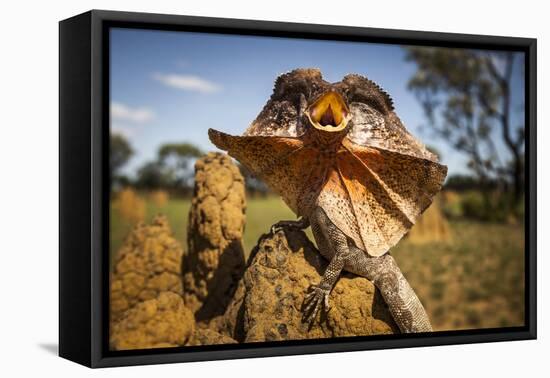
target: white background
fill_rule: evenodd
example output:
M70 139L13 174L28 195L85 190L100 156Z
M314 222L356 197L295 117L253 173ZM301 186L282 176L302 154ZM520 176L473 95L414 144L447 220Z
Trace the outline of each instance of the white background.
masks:
M245 2L236 0L222 1L141 1L14 1L3 2L0 39L0 89L1 93L0 122L0 375L4 377L43 375L68 376L196 377L215 376L269 377L320 376L376 377L389 376L458 377L479 376L520 377L526 374L548 377L550 352L547 297L549 281L547 265L549 200L543 195L550 190L545 164L549 161L548 113L544 112L548 99L550 21L543 1L500 1L491 3L478 0L432 1L336 1L332 2L287 0ZM539 241L538 299L539 340L532 341L300 356L91 370L57 357L58 280L58 21L93 8L268 20L334 24L388 28L534 37L538 38L538 150L538 190L539 196L538 219Z

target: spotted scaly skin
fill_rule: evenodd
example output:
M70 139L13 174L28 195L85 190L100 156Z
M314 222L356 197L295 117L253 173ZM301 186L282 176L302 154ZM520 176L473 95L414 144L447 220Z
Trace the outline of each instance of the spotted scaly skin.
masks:
M258 116L242 136L233 136L209 129L209 138L219 148L225 150L270 186L301 219L297 221L282 221L272 227L296 227L302 229L311 226L320 253L330 262L320 283L312 287L305 300L304 320L313 321L321 309L328 310L330 293L342 270L366 277L379 288L401 332L431 332L432 328L423 306L388 251L409 231L421 214L431 203L434 195L441 189L447 170L425 146L407 131L395 113L391 99L380 87L365 77L353 74L347 75L338 83L330 83L322 79L320 71L315 69L299 69L280 76L276 81L272 96Z
M418 332L431 332L432 328L425 310L420 301L397 265L390 253L375 257L370 256L355 246L352 241L343 234L330 220L322 208L317 208L311 216L310 222L313 234L320 252L330 263L325 272L321 282L312 292L316 293L317 298L310 301L310 318L314 318L322 305L327 307L329 293L336 282L341 271L344 270L367 278L379 289L397 325L403 333ZM289 227L301 227L304 223L298 223Z

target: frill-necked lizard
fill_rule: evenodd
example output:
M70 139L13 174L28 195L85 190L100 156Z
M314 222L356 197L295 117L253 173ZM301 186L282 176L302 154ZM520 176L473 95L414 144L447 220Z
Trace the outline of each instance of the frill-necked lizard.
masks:
M298 69L278 77L271 97L259 115L242 136L233 136L210 129L209 137L217 147L226 151L268 184L301 219L279 222L276 227L290 226L304 229L310 225L320 253L330 261L319 285L314 285L306 298L305 319L311 321L323 306L327 311L329 295L343 269L371 280L380 291L395 321L402 332L427 332L432 330L426 311L388 251L408 232L422 212L431 204L433 196L440 190L448 169L437 162L437 157L407 131L395 113L391 98L378 85L363 76L352 74L347 75L338 83L328 83L317 69Z

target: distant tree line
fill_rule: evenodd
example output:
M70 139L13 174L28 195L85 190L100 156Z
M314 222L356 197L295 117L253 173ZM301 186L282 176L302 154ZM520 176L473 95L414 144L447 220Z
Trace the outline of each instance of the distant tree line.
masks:
M522 114L524 104L514 103L513 93L524 89L514 83L514 74L523 67L518 54L508 52L430 47L405 47L406 59L416 65L416 70L408 82L408 87L415 95L423 108L426 120L425 126L434 135L450 145L454 150L467 157L471 175L453 175L446 180L445 188L460 191L478 191L484 206L478 206L479 199L472 208L484 207L489 214L495 207L495 198L499 198L499 207L514 210L522 207L525 181L525 134ZM114 133L111 137L111 155L110 166L112 182L115 188L130 185L143 190L165 189L189 194L193 184L193 171L192 164L203 152L191 143L170 143L160 146L155 159L145 163L137 170L135 178L130 178L121 173L123 167L133 154L133 149L123 136ZM240 170L245 178L247 191L252 194L265 195L269 193L267 186L244 167L240 165ZM519 120L517 124L512 124L515 119Z
M133 155L134 151L127 140L123 135L115 133L111 133L110 138L110 156L109 167L111 184L114 188L127 185L129 180L127 176L120 172L123 167Z
M514 191L510 182L503 181L496 178L480 180L475 176L462 174L456 174L448 177L445 182L444 187L446 189L460 192L472 190L483 191L492 191L496 190L510 192Z
M122 167L126 164L133 154L133 150L126 138L120 134L112 133L111 138L110 169L111 181L113 189L130 186L143 190L154 190L161 189L170 191L177 194L188 194L192 190L193 180L193 162L203 154L199 148L192 144L184 142L182 143L168 143L160 146L157 153L156 159L146 162L140 167L137 170L135 178L131 178L121 172Z
M122 169L133 155L134 151L127 139L122 135L112 132L111 137L110 168L111 182L114 191L129 186L142 190L152 191L160 189L165 190L177 195L190 195L193 189L194 177L193 165L195 160L204 154L198 147L190 143L169 143L161 145L158 149L156 159L146 162L137 169L135 177L132 178L122 173ZM256 177L245 167L237 162L239 169L245 180L245 187L248 193L253 196L265 196L272 193L263 181Z
M448 179L447 186L456 188L475 187L482 189L485 193L496 188L510 192L512 201L517 205L522 201L525 181L524 152L525 133L524 123L512 124L512 115L514 111L521 111L522 104L512 104L512 91L524 90L513 86L513 77L514 69L520 69L518 55L512 52L499 52L484 50L452 49L434 47L406 47L406 59L416 64L417 70L408 83L409 88L417 97L423 107L429 130L459 152L468 157L468 165L474 177L458 176ZM508 152L503 156L503 150L501 146Z

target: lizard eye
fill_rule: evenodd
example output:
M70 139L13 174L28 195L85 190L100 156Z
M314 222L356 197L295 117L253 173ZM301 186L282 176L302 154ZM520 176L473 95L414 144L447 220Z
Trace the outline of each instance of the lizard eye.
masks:
M323 94L306 110L306 114L314 127L320 130L332 132L339 131L345 128L347 124L350 112L348 107L342 96L337 92L331 90Z
M351 102L357 102L365 104L369 106L381 114L386 114L388 113L387 109L379 95L374 96L367 94L363 91L359 90L354 93L351 97Z

